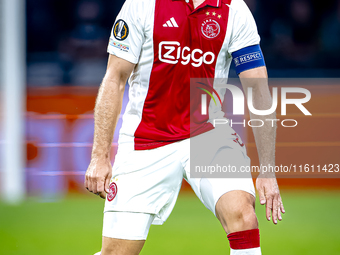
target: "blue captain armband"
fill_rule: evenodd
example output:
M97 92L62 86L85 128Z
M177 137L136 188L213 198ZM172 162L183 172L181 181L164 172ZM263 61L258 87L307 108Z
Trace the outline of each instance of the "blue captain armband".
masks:
M235 64L237 74L239 74L244 71L252 69L258 67L265 66L265 63L262 51L259 45L255 45L247 47L246 47L232 53L233 60Z

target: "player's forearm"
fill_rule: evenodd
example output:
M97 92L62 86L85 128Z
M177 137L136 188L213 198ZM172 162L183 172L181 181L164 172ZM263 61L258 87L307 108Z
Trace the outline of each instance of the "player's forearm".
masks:
M254 135L260 163L262 166L275 165L275 153L276 131L277 126L275 121L276 117L276 112L268 115L259 115L255 114L250 111L250 118L262 120L263 126L261 127L253 127L253 131ZM265 67L262 67L246 71L240 74L241 81L245 92L248 99L248 92L250 88L252 91L252 104L256 110L267 110L271 108L272 104L272 98L268 87L268 83L267 72Z
M276 117L276 113L275 112L269 115L257 115L250 112L250 119L259 119L263 121L264 125L261 127L253 127L253 131L254 135L259 158L260 165L265 166L275 166L275 153L276 131L277 126L275 121ZM258 110L266 110L271 108L272 102L270 94L267 85L262 84L253 86L253 100L254 108ZM261 83L266 81L263 80L258 82ZM265 174L269 174L268 172Z
M121 111L124 91L125 85L125 81L119 79L104 77L103 81L100 87L96 102L94 119L95 117L95 125L94 140L92 152L92 159L106 159L110 157L110 151L113 138L114 131Z

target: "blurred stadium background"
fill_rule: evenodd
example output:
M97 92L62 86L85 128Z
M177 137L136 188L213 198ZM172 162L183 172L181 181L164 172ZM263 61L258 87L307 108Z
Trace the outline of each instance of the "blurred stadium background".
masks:
M124 1L120 0L0 0L0 97L0 241L0 254L92 254L100 249L100 241L103 201L86 193L83 188L83 177L90 159L93 134L93 110L97 91L105 70L107 58L106 47L112 24ZM286 119L291 118L298 120L299 124L295 129L278 128L277 164L311 164L319 165L340 163L340 60L340 1L292 0L246 0L257 22L262 46L270 76L277 79L272 82L271 86L295 86L310 89L313 99L304 106L314 115L305 117L296 107L288 108ZM257 209L260 222L263 250L265 254L340 254L339 216L340 206L340 176L336 174L290 176L278 179L288 215L277 227L264 221L264 209L258 205ZM223 231L218 223L184 184L176 207L168 222L163 226L152 227L148 241L142 254L227 254L229 248ZM248 151L253 163L257 164L257 155L250 127L239 131L248 146ZM112 149L112 160L114 160L118 130L121 124L120 119ZM231 77L237 77L232 67ZM127 103L127 92L123 103Z

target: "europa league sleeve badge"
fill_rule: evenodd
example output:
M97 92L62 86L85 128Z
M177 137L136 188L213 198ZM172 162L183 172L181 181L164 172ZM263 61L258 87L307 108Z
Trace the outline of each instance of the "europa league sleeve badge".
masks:
M120 19L119 20L118 19L114 25L113 32L114 37L118 40L121 41L122 41L126 39L128 37L129 33L129 28L127 24L124 20Z

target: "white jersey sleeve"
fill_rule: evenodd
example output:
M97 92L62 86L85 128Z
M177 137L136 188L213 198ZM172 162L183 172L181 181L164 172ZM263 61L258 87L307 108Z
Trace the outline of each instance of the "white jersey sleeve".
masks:
M138 63L141 50L144 40L144 26L145 22L144 11L144 5L143 1L137 0L126 0L120 12L117 17L112 29L111 33L110 40L107 51L111 54L128 61L134 64Z
M252 14L247 6L243 0L232 0L230 7L234 15L231 16L233 17L232 24L231 38L230 40L228 50L229 54L230 54L243 48L254 45L259 44L260 40L260 37L258 33L256 24Z

